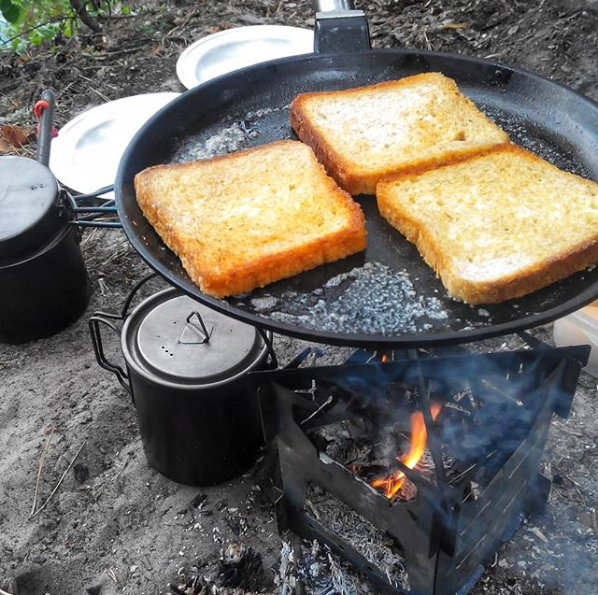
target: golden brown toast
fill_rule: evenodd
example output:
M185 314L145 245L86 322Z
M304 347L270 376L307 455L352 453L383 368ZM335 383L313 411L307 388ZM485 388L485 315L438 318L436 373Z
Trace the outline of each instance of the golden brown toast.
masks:
M377 182L390 174L428 167L434 167L459 159L485 148L509 142L507 134L480 112L473 102L463 96L453 80L438 73L426 73L371 86L341 91L301 94L292 102L290 110L291 124L301 140L310 145L325 168L341 187L352 194L374 194Z
M137 201L144 214L170 249L178 255L191 278L204 293L217 297L239 294L364 250L366 241L364 216L358 204L327 175L309 147L297 141L282 141L203 161L150 167L135 176Z
M434 269L451 295L472 305L496 303L524 295L557 281L598 262L598 184L558 169L539 157L514 145L505 145L482 153L467 160L420 173L397 175L380 182L376 191L379 209L384 218L418 248L428 265Z

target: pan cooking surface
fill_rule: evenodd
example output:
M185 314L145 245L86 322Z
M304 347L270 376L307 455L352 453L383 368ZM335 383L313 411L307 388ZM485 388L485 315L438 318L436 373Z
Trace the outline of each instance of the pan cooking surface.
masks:
M408 54L397 60L398 52L371 52L353 59L310 58L321 65L316 69L307 59L290 62L286 69L269 78L260 76L260 69L252 69L251 92L238 90L243 75L228 77L230 100L209 105L209 89L218 85L210 83L203 94L193 90L181 110L197 106L196 116L170 116L170 143L150 150L142 148L152 141L142 130L136 152L124 169L123 204L125 215L134 226L124 224L130 239L148 262L189 294L232 315L293 335L332 343L416 345L473 340L547 322L589 302L598 295L598 268L584 271L527 296L501 304L475 307L453 300L413 246L379 216L374 196L357 196L367 219L368 244L365 252L273 284L245 295L219 300L203 295L187 276L178 259L163 244L140 213L129 184L133 174L154 163L181 162L226 153L285 138L296 138L289 124L289 103L298 93L314 90L349 88L434 69L456 79L462 91L510 135L512 140L565 170L594 179L598 177L592 156L598 148L596 131L590 134L572 116L574 105L564 110L559 93L569 93L554 85L556 97L538 97L528 77L500 67L468 67L444 57L428 55L426 64L411 64ZM573 99L588 103L571 93ZM299 72L292 73L293 63Z

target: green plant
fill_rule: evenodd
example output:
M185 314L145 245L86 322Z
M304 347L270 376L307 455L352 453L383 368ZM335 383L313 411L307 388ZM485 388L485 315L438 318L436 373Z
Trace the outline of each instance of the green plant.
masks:
M113 10L114 0L0 0L0 50L10 49L20 54L31 44L36 45L46 42L53 43L57 35L61 34L65 37L70 37L76 34L82 22L95 31L101 30L96 17ZM128 6L121 4L120 9L124 15L130 12Z

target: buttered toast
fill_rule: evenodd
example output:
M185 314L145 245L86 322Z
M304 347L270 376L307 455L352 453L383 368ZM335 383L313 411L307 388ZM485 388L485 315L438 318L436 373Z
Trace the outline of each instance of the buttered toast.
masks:
M508 135L478 110L474 103L461 94L455 82L439 73L426 73L371 86L341 91L300 94L292 103L290 109L291 124L300 139L312 147L321 163L342 188L352 194L374 194L377 182L390 174L428 167L435 167L467 156L482 149L509 142Z
M513 144L489 150L464 161L420 173L397 175L379 183L376 191L379 210L384 218L418 248L424 259L436 272L451 295L472 305L502 302L537 290L598 262L598 184L560 170L539 157Z
M188 274L204 293L217 297L239 294L364 250L366 241L364 217L358 204L327 175L309 147L297 141L281 141L228 155L191 163L153 166L135 176L135 187L138 204L146 217L169 248L177 254Z

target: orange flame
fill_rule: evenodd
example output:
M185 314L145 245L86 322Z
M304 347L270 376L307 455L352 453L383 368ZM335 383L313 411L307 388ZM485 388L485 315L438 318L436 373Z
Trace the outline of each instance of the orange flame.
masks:
M383 354L381 357L381 361L382 363L386 363L388 360L388 356L387 354Z
M422 412L418 411L411 416L411 440L410 449L406 456L403 460L397 457L397 459L404 463L409 469L413 469L421 459L424 453L427 440L427 432ZM394 497L400 489L406 478L405 474L399 470L389 477L376 479L371 482L372 487L383 489L385 496L390 499ZM431 404L431 411L432 419L436 419L443 405L438 404Z

